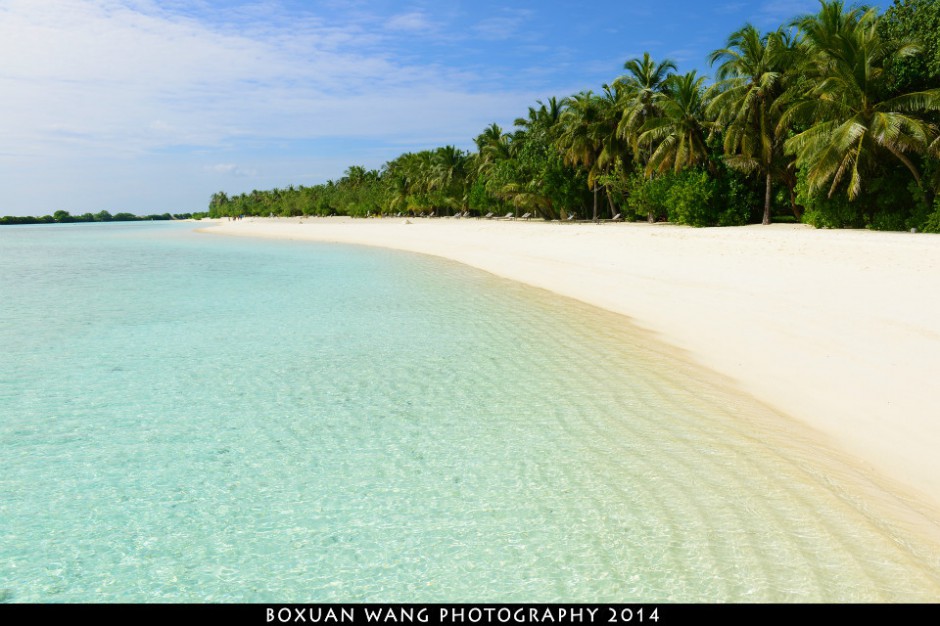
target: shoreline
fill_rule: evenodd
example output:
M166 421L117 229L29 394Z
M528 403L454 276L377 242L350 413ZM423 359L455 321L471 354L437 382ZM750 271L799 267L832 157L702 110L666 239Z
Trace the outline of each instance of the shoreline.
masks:
M700 229L661 224L571 224L458 219L247 218L239 221L222 221L198 231L220 234L364 245L439 256L627 316L633 324L680 351L688 359L729 379L733 386L828 438L863 467L897 484L908 494L936 511L940 510L940 423L935 417L935 374L940 371L940 237L902 233L816 230L802 224Z

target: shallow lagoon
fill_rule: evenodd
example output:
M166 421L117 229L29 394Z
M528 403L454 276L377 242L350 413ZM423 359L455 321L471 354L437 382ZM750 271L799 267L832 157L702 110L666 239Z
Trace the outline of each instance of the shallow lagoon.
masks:
M192 225L154 223L7 227L0 230L0 347L0 596L9 601L641 601L936 600L940 586L937 549L891 517L891 498L878 499L806 432L634 329L624 318L438 259L364 248L223 238L191 232Z

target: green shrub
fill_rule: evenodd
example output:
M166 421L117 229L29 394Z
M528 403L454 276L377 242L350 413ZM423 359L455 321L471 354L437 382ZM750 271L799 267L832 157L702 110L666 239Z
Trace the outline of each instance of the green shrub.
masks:
M940 196L934 202L933 212L929 214L921 224L919 231L930 233L940 233Z
M673 176L667 195L669 220L677 223L700 227L713 225L718 222L712 199L716 196L717 181L704 171L688 170Z
M649 216L654 220L667 219L672 222L698 227L743 225L752 221L756 205L760 200L746 177L736 172L725 170L717 177L702 169L690 169L678 173L670 172L648 179L638 173L633 176L627 204L639 217Z
M800 172L796 188L797 194L797 202L805 207L805 211L802 217L803 222L818 228L860 228L864 226L865 222L860 211L860 205L856 203L850 203L844 193L834 193L830 199L823 191L811 192L802 171Z
M631 178L631 187L627 200L627 204L634 212L639 219L645 217L652 221L667 220L669 208L668 192L671 185L672 173L648 178L639 170Z
M872 216L868 226L873 230L894 231L906 230L906 226L907 222L906 217L902 212L898 211L891 212L887 211L882 211L876 213Z

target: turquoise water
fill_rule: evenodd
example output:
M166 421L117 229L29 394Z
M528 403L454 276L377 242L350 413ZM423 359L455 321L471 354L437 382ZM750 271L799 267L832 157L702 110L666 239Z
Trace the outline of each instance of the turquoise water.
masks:
M374 249L228 238L191 232L191 224L106 224L0 228L0 598L7 601L646 601L937 600L940 580L937 546L908 532L855 487L853 474L806 441L799 428L725 387L628 326L623 318L438 259Z

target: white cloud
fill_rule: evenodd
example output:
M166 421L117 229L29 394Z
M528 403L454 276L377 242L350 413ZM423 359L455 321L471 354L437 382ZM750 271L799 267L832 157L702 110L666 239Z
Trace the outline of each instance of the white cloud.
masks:
M9 192L0 212L37 213L45 207L129 209L125 199L140 195L156 196L196 189L201 203L204 185L218 186L238 175L262 188L273 174L278 140L316 143L327 138L352 141L369 139L380 146L464 144L491 121L509 122L543 93L508 88L465 71L426 63L411 45L415 31L442 38L445 30L420 12L405 13L388 20L367 12L367 4L357 12L321 13L307 5L295 12L274 1L234 5L223 12L210 2L158 2L154 0L3 0L0 4L0 91L3 95L0 122L0 185ZM321 153L299 155L296 148L282 161L298 172L305 160L319 159L316 172L324 171L328 158ZM375 152L375 166L396 155L389 146L387 155ZM245 152L247 143L266 151L263 156ZM185 179L186 173L201 175L206 180ZM122 193L112 204L107 196Z
M374 168L406 149L429 148L447 143L470 148L471 138L491 122L507 125L538 98L570 92L566 84L556 89L558 65L541 62L545 69L518 67L498 56L470 65L459 62L467 40L508 38L511 50L529 55L525 37L540 37L527 23L529 13L507 9L493 13L477 27L456 26L463 12L409 11L388 17L373 9L372 3L288 3L277 0L251 0L227 5L224 11L216 3L191 0L0 0L0 108L0 186L8 191L0 212L38 213L52 206L69 210L133 210L132 199L148 195L147 213L160 206L156 197L169 197L167 208L179 208L183 197L195 197L198 206L222 186L248 184L262 188L290 183L289 175L336 177L349 163L362 161Z
M204 167L205 171L217 174L231 175L237 177L249 177L256 176L259 172L255 169L239 167L237 164L227 163L220 163L214 165Z
M392 16L387 22L386 27L391 30L406 31L426 31L434 29L434 25L424 13L419 11Z
M473 30L480 38L492 40L506 40L520 35L520 33L528 37L524 30L525 23L531 19L533 14L530 10L503 9L500 14L485 19L477 23Z
M164 12L151 2L13 0L0 8L0 57L6 60L0 83L5 100L0 133L23 154L67 149L79 144L86 150L136 152L177 145L217 145L227 140L256 136L315 137L319 136L393 134L428 123L428 110L441 106L460 112L464 100L473 98L454 75L449 85L439 69L398 63L379 49L377 36L363 32L359 27L335 28L314 17L282 24L268 16L264 26L240 23L237 28ZM425 27L423 14L414 13L396 17L398 28Z

